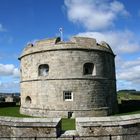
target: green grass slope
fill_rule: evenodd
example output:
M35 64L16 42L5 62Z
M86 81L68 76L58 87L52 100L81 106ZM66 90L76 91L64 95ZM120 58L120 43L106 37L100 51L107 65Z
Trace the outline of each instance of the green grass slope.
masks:
M17 107L0 107L0 116L4 116L15 117L31 117L29 116L20 114L19 111L19 106L15 106Z

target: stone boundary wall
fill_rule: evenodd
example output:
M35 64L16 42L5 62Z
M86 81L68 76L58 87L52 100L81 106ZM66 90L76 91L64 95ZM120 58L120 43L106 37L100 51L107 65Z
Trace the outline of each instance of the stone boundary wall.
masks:
M0 117L0 137L58 137L60 134L60 130L61 126L60 122L61 118L25 118L7 117Z
M140 114L136 114L138 115L132 115L108 117L86 117L76 118L76 130L72 132L72 131L61 132L61 118L24 118L4 117L0 117L0 139L2 139L2 137L8 137L3 140L23 140L28 138L28 140L139 140L140 136ZM43 137L45 138L40 138Z
M100 136L112 136L112 139L110 140L139 140L140 136L140 114L136 114L136 115L116 116L110 117L92 117L80 118L76 118L76 129L80 137L81 136L92 136L96 137ZM103 139L105 140L109 140L109 138L110 137Z

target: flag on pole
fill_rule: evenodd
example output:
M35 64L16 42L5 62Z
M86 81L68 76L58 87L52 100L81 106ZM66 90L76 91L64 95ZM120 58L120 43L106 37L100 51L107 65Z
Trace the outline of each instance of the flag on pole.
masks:
M61 41L63 41L63 28L59 28L60 36L61 37Z
M63 28L59 28L59 32L62 33L63 32Z

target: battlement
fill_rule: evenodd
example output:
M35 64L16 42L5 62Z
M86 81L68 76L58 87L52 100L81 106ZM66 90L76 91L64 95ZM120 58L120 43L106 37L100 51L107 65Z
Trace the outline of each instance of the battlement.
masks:
M45 39L37 41L36 41L34 45L36 46L40 46L44 45L48 46L52 46L56 44L62 40L60 39L62 38L58 37L57 38Z
M79 46L83 46L90 47L91 46L92 47L97 44L96 39L92 38L82 37L72 37L70 40L70 41L75 43L79 45Z
M25 49L24 49L22 54L19 59L24 56L29 54L34 53L46 51L49 51L58 50L58 51L63 49L63 50L67 49L65 50L76 49L82 49L95 50L108 52L114 55L112 50L108 44L106 42L102 41L101 43L97 43L96 39L92 38L84 37L73 37L68 41L64 42L66 41L61 41L61 38L59 37L55 38L49 39L45 39L37 41L33 44L29 43Z

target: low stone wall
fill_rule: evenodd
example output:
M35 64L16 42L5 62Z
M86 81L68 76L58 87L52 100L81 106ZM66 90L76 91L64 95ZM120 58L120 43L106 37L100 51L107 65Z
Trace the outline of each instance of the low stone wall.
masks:
M114 117L86 117L76 118L76 130L74 131L70 131L62 132L61 129L61 118L24 118L4 117L0 117L0 140L53 140L139 140L140 136L140 114L135 115L120 116Z
M100 137L105 138L103 140L139 140L140 136L140 114L136 114L138 115L131 115L112 117L94 117L80 118L76 118L76 129L80 137L84 136L91 137L91 136L96 137ZM89 139L90 140L90 137ZM92 137L91 139L92 140Z
M22 137L52 137L56 138L57 137L60 135L60 130L61 126L60 122L61 118L23 118L5 117L0 117L0 140L2 136L3 137ZM18 138L16 139L18 140Z

